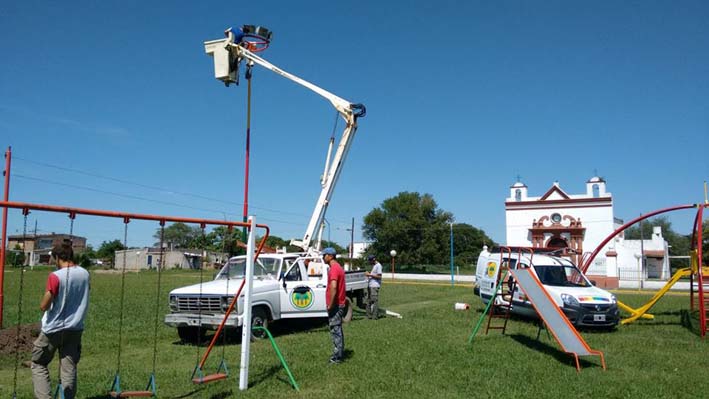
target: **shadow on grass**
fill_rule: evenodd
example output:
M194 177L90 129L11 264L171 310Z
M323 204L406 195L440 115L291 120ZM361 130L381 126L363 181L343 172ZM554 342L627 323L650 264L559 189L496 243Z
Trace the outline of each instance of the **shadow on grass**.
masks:
M542 341L533 339L527 336L518 334L510 335L511 338L527 347L551 356L561 363L567 364L575 369L575 364L573 355L565 353L550 345ZM599 367L601 366L580 357L579 360L580 366L583 368L591 366Z
M683 309L680 316L681 320L680 322L682 326L686 328L691 332L697 335L697 336L701 336L701 331L699 321L699 316L698 312L692 312L688 310Z

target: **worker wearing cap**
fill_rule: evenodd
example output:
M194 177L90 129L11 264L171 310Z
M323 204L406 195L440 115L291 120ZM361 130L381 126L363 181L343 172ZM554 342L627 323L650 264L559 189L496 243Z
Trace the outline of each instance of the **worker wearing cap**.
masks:
M379 295L379 291L381 287L382 267L374 255L370 255L366 258L372 267L371 272L366 272L365 274L368 280L368 296L366 310L367 318L376 320L379 316L379 309L378 305Z
M328 282L326 290L326 303L328 311L329 327L334 348L333 353L329 361L333 364L341 363L344 359L344 338L342 324L345 308L345 303L346 299L345 292L345 278L344 271L340 265L336 260L336 249L329 247L322 251L323 260L329 267L327 276Z

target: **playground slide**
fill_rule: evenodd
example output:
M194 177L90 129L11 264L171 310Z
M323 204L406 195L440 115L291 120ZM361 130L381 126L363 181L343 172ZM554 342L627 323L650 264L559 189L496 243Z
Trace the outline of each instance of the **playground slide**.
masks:
M621 308L631 313L630 317L621 320L621 324L627 324L632 322L641 317L652 308L657 301L669 291L669 290L680 278L688 276L692 274L691 268L683 268L677 270L670 280L664 285L662 289L657 292L646 304L637 309L629 308L631 310L626 309L627 305L623 305Z
M510 269L510 272L538 314L561 347L563 351L574 356L576 363L576 367L580 372L579 356L585 356L596 355L600 357L604 371L606 367L603 352L592 350L579 334L559 307L549 295L537 277L532 273L531 269Z

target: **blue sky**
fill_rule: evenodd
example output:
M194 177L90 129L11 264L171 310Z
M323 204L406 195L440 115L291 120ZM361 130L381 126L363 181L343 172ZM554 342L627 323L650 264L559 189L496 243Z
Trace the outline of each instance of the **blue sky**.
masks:
M248 23L268 26L274 33L273 44L262 56L277 65L367 109L328 211L331 239L346 245L351 218L355 218L355 239L360 240L362 217L385 199L405 190L432 194L442 209L453 212L457 221L481 227L498 242L504 242L504 199L519 174L533 195L542 195L556 179L568 193L583 193L585 181L597 170L613 193L616 216L626 220L655 209L704 200L702 183L709 175L706 152L709 133L709 3L703 1L582 1L294 2L190 2L98 1L57 2L15 1L0 5L0 146L13 148L12 200L144 213L239 220L242 212L246 99L246 85L225 87L213 78L211 59L204 54L202 41L221 38L223 29ZM264 69L256 69L253 83L250 206L258 221L269 224L276 236L301 237L319 192L319 181L335 113L324 99ZM121 221L79 217L74 233L88 236L91 244L122 237ZM33 212L28 223L43 232L68 230L67 217ZM131 222L128 245L150 244L154 223ZM693 215L690 211L670 216L676 231L688 233ZM11 211L9 233L22 232L22 221L17 211Z

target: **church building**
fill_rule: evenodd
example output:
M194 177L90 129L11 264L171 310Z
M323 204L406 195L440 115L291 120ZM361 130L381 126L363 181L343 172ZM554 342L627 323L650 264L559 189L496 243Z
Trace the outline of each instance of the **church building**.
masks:
M596 176L586 182L586 192L581 194L568 194L557 181L539 197L530 196L526 185L519 181L510 187L510 196L505 200L507 245L566 249L567 256L578 266L608 235L623 224L622 220L614 217L612 194L606 190L606 181ZM625 240L622 233L605 245L587 271L588 278L595 281L600 288L616 288L620 286L633 286L649 278L662 279L669 278L668 248L659 227L655 227L652 236L642 240Z

